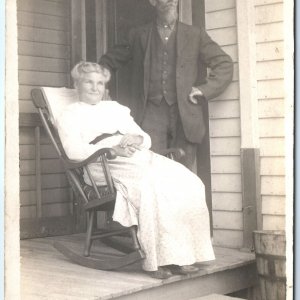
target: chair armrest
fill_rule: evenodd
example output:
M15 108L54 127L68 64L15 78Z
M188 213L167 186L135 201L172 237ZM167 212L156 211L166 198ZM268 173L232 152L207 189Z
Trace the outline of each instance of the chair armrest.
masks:
M95 161L101 156L106 155L104 156L108 159L115 159L117 156L115 150L111 148L104 148L98 150L90 156L84 160L82 161L78 161L70 160L67 158L64 159L64 163L66 168L69 169L73 169L83 167L93 162L97 162Z
M167 148L169 149L165 149L161 151L160 152L161 155L166 156L172 159L178 160L182 158L182 157L186 155L185 154L184 150L180 148Z

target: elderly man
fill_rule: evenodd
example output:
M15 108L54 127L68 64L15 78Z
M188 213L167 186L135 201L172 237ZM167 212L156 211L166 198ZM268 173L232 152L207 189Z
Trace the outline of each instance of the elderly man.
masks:
M195 171L196 152L197 145L201 143L206 132L202 108L203 101L207 101L217 96L223 92L232 80L233 67L231 58L209 37L204 29L184 24L178 21L178 0L149 0L156 10L156 18L152 23L133 29L129 32L129 39L127 43L117 46L100 58L100 64L114 71L129 61L133 60L133 67L131 77L131 101L130 106L133 116L138 124L151 136L152 144L152 150L159 153L163 149L170 147L181 147L186 154L181 162L190 169ZM211 69L208 76L203 78L203 71L207 68Z

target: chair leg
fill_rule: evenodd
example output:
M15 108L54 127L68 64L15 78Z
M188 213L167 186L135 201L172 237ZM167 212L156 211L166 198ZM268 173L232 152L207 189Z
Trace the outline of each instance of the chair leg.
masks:
M95 211L90 211L92 212L88 213L88 226L86 235L86 239L84 251L84 256L88 257L89 255L90 257L90 251L92 243L92 239L91 238L93 230L94 220Z
M132 226L131 228L130 226L130 233L132 237L133 241L133 245L134 249L139 250L141 249L139 242L137 238L137 231L136 226Z

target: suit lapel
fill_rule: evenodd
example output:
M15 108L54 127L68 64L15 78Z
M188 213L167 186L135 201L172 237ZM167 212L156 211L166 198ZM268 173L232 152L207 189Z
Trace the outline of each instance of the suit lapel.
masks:
M188 41L191 41L190 36L190 32L184 24L180 22L178 22L177 33L177 38L176 36L177 44L177 58L181 57L181 55L184 49L188 44Z

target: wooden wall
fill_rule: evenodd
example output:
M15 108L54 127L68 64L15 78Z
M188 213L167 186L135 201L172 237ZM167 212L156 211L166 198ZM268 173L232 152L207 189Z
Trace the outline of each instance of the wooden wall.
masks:
M206 0L205 4L206 16L206 27L210 36L223 47L226 52L232 56L234 63L234 79L227 91L209 104L210 114L211 138L212 190L213 199L214 243L218 245L233 247L241 247L243 243L243 218L242 209L241 162L240 153L241 143L238 68L238 51L236 11L235 4L237 0ZM283 0L254 0L255 10L255 19L256 59L256 68L259 136L260 158L260 174L263 228L267 230L284 229L285 223L285 160L284 145L285 141L284 122L284 98L283 65L284 61L283 44L284 40L283 31Z
M205 0L206 20L206 28L209 34L232 58L234 62L234 76L233 81L225 92L221 96L209 102L210 126L211 165L212 187L213 223L213 228L214 244L227 247L240 248L243 244L243 224L241 178L241 166L240 149L241 145L240 132L240 114L239 99L238 66L236 18L235 0Z
M21 219L29 219L65 216L69 214L71 209L68 183L54 150L43 130L39 128L38 123L31 113L35 112L31 99L30 92L32 88L40 86L68 86L70 69L70 15L69 0L18 0L17 5L18 35L19 75L20 132L20 183Z
M284 87L283 78L284 70L283 65L284 61L283 44L284 39L283 30L283 0L255 0L255 11L257 62L256 69L257 73L258 95L259 130L261 158L260 165L262 206L263 222L263 229L284 229L285 223L285 171L284 163L285 159L284 146L284 116L285 112L284 105Z
M20 112L33 112L34 110L30 96L30 90L35 86L65 86L69 84L70 56L70 42L69 29L70 25L68 0L18 0L17 4L18 32L19 77Z

